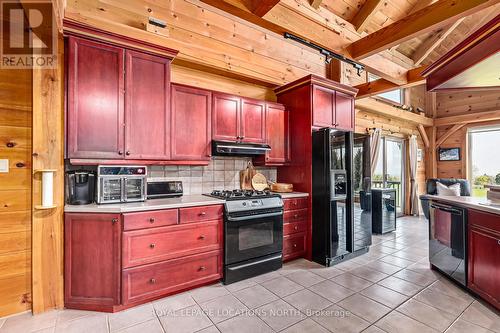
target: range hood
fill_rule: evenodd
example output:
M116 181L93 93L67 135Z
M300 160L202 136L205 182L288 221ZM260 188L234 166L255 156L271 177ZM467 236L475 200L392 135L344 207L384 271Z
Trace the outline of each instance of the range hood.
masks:
M248 143L238 142L222 141L218 141L212 140L212 155L217 156L253 156L260 155L264 154L272 148L268 144L263 144Z

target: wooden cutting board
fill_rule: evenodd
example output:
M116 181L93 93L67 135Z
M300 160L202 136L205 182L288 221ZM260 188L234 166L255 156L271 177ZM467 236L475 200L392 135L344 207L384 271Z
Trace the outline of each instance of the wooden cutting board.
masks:
M258 191L262 191L269 187L268 186L268 185L266 177L262 174L257 172L253 177L252 180L252 188Z
M251 190L253 189L252 184L252 179L253 177L257 172L254 167L252 163L252 161L249 161L245 170L240 171L240 185L241 189L247 190Z

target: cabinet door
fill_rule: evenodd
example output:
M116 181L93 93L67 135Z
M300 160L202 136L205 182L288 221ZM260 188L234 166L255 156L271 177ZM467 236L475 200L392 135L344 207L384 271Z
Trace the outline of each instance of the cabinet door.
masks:
M266 128L268 145L270 145L271 149L266 155L266 163L285 163L289 162L290 158L289 133L289 112L285 110L284 106L280 104L276 104L268 103L266 106Z
M150 55L132 51L126 51L126 112L125 117L126 129L125 144L126 158L135 159L145 159L158 160L170 158L170 113L169 102L170 80L170 60L165 58Z
M498 278L500 275L500 233L489 232L473 226L469 227L468 272L468 287L483 297L495 307L500 308L500 285Z
M123 63L124 53L123 49L74 37L69 37L68 52L68 108L67 112L68 122L67 134L68 138L68 158L87 158L122 159L124 147L124 70Z
M98 310L100 306L120 305L121 245L121 223L119 214L92 214L66 213L65 219L65 302L67 306L79 305Z
M335 109L336 113L335 120L335 126L342 129L347 130L354 130L354 99L350 96L342 93L336 92L336 105Z
M312 116L313 120L312 124L316 127L333 127L335 123L335 118L334 120L335 112L335 91L323 87L317 86L313 86L313 112Z
M241 127L240 134L242 142L261 143L266 143L266 129L265 125L266 117L265 102L261 101L254 100L242 98L241 101Z
M218 140L236 141L240 135L239 131L240 125L240 99L241 98L225 94L215 93L213 95L213 106L212 123L213 139Z
M172 85L171 94L172 104L172 143L172 159L179 160L210 160L211 128L211 93L210 91L177 85Z

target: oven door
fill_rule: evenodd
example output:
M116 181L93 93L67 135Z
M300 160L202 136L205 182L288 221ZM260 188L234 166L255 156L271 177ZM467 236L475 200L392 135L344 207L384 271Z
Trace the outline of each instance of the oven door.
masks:
M121 177L99 177L99 182L97 200L99 204L104 203L120 203L122 200L122 181Z
M123 178L124 196L124 202L145 201L145 179L142 177L131 177L129 178Z
M283 234L283 210L277 210L260 214L253 214L249 216L226 216L225 223L225 265L232 264L268 255L282 252Z

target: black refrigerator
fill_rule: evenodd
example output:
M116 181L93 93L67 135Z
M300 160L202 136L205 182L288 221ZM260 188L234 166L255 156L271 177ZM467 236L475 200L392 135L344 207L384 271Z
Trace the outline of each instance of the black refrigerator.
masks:
M312 159L313 163L312 216L312 257L314 261L326 266L330 266L366 252L371 244L371 195L370 191L371 181L370 176L369 137L348 132L329 128L325 128L313 132L312 136L313 144Z

